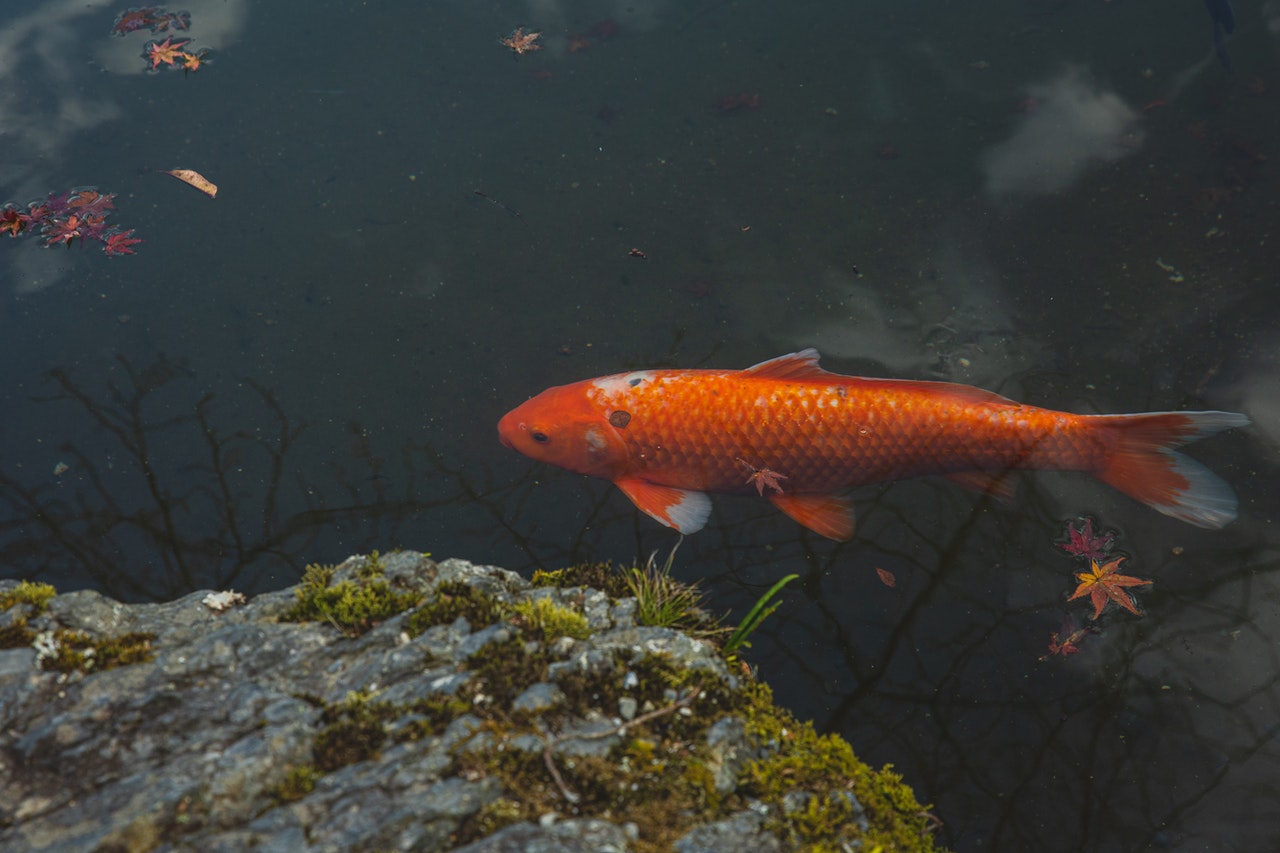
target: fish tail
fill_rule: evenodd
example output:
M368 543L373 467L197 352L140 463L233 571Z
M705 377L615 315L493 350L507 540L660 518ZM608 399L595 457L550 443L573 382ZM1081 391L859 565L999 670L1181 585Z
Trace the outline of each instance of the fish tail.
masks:
M1112 433L1112 448L1103 464L1094 474L1105 483L1162 513L1200 527L1220 528L1234 520L1237 514L1237 500L1232 487L1199 462L1178 452L1174 448L1228 429L1245 426L1250 422L1246 415L1217 411L1197 412L1163 412L1128 415L1098 416L1102 428Z

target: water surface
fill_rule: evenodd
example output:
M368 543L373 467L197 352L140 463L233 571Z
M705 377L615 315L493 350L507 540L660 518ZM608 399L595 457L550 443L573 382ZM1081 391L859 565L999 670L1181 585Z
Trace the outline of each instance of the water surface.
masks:
M1186 527L1079 477L1027 475L1012 506L927 480L859 491L859 536L841 545L813 537L757 499L716 498L712 524L680 546L676 573L702 582L711 608L739 615L782 574L802 575L754 641L750 659L788 707L847 737L868 761L895 764L943 823L939 840L958 850L1263 850L1274 844L1278 701L1275 446L1280 368L1275 265L1280 7L1238 3L1230 76L1215 58L1211 20L1200 5L1003 0L983 5L944 3L515 3L189 2L191 47L212 50L200 71L145 73L144 44L171 34L110 35L123 3L70 0L7 6L0 15L1 200L20 204L89 184L118 195L112 219L145 240L132 256L107 258L92 245L45 249L36 235L0 240L0 572L141 601L208 587L261 591L292 584L305 563L406 546L527 571L583 559L633 560L676 541L604 484L536 466L499 446L493 428L502 413L548 385L644 365L741 367L809 345L837 372L967 381L1034 404L1082 412L1217 408L1249 413L1256 425L1192 448L1239 491L1241 519L1221 532ZM1054 545L1083 514L1116 531L1131 573L1156 581L1138 592L1141 619L1111 608L1073 656L1045 658L1052 633L1089 623L1089 604L1066 601L1079 566ZM543 31L544 50L517 57L497 42L518 26ZM221 186L212 200L155 170L196 168Z

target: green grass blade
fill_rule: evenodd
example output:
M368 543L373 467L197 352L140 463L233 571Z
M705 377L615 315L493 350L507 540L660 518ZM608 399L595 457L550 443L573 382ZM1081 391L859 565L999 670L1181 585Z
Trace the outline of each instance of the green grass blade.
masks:
M781 602L769 604L770 600L785 586L798 578L799 574L790 574L781 579L759 598L752 608L735 629L724 645L723 652L726 656L732 656L739 648L748 647L747 637L756 630L761 623L780 606Z

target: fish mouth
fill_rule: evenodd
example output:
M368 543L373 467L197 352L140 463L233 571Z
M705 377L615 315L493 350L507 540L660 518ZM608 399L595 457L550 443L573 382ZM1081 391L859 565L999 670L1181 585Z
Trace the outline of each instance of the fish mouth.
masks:
M513 429L514 425L509 413L499 420L497 427L500 442L509 449L515 450L515 446L509 436Z

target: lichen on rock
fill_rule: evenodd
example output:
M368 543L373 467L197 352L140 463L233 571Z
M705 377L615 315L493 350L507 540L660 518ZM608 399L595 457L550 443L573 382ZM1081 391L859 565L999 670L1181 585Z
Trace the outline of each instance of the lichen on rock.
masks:
M596 567L599 588L575 586L583 571L544 575L537 587L504 569L402 552L309 569L301 585L218 612L204 605L205 590L165 604L123 605L89 591L41 598L11 582L0 582L0 629L17 642L0 651L0 849L47 850L524 850L932 850L931 817L895 774L860 763L846 743L794 719L745 668L727 665L711 629L694 633L637 623L637 603ZM145 654L119 657L114 668L41 669L32 645L36 636L62 633L90 646L147 636Z

